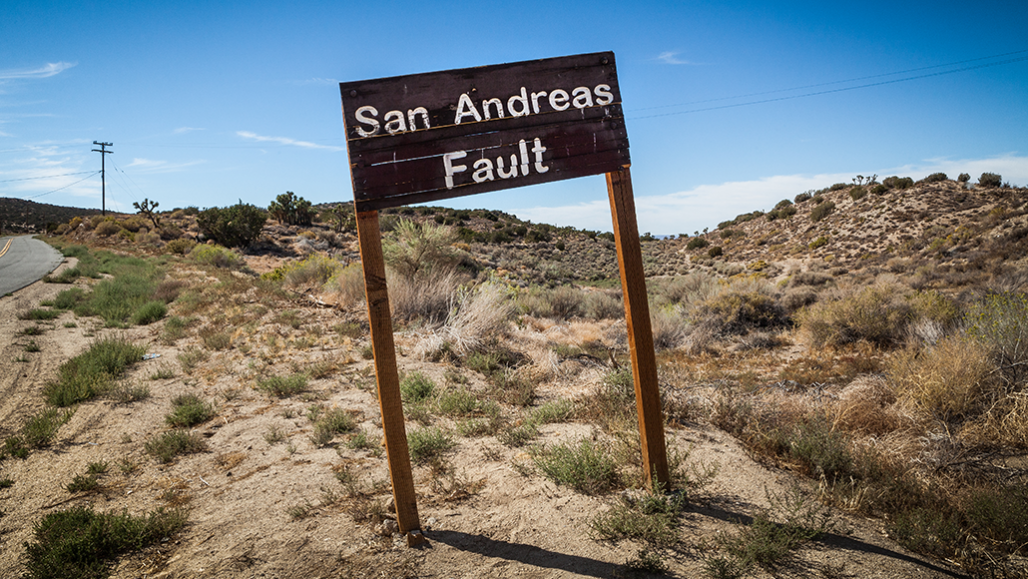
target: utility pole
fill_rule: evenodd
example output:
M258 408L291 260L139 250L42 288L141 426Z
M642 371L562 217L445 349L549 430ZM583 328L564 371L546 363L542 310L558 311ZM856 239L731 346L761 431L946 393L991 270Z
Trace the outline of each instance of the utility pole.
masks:
M101 147L101 149L93 149L92 152L97 152L101 153L102 165L101 173L102 177L102 215L106 216L105 205L105 155L114 153L106 149L106 147L112 147L113 143L98 142L94 140L93 144Z

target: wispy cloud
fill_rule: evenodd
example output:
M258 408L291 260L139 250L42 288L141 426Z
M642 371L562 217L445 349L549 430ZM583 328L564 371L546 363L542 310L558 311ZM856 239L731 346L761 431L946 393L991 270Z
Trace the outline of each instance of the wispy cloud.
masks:
M196 131L202 131L207 129L202 128L188 127L180 127L173 130L173 134L184 134Z
M154 160L142 158L134 158L124 169L132 169L134 173L163 173L179 171L185 168L201 164L206 161L201 160L173 163L162 160Z
M280 144L300 147L305 148L318 149L334 151L345 151L344 147L325 145L304 141L294 139L286 137L275 137L258 135L248 131L237 131L237 135L244 138L254 140L260 142L271 142Z
M34 69L16 69L0 70L0 80L21 79L30 79L47 78L58 74L74 66L78 63L60 62L56 63L48 63L44 66Z
M670 51L666 51L658 55L656 59L666 64L677 65L691 65L696 63L677 58L680 52Z

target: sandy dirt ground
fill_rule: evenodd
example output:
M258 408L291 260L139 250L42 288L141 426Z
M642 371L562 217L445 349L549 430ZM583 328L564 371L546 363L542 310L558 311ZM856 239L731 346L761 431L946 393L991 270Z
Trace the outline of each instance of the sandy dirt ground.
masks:
M385 503L390 497L385 457L381 452L312 444L312 424L306 415L312 405L343 408L355 415L371 440L382 440L371 363L359 355L360 341L322 340L294 356L293 362L301 367L323 360L334 360L340 370L328 377L312 381L307 396L275 399L254 388L253 357L235 348L215 352L191 374L183 373L176 356L197 341L187 337L171 347L159 340L161 324L124 330L102 329L99 321L65 313L33 338L42 351L26 354L24 328L37 324L17 317L67 287L39 282L0 300L0 435L11 436L27 416L43 407L40 391L62 363L87 349L91 341L107 335L122 335L161 357L137 363L126 379L149 386L151 397L125 405L104 398L81 404L50 447L35 451L25 460L8 459L0 463L0 477L15 481L0 492L0 577L19 576L25 541L30 541L34 524L45 514L76 505L141 514L160 508L189 508L188 527L169 540L118 561L115 578L317 578L340 577L512 578L637 577L625 564L640 548L629 542L613 544L593 539L588 522L618 498L586 496L516 466L528 459L523 450L504 447L493 437L459 438L449 482L422 465L414 468L420 515L428 544L409 549L400 536L383 537L372 520L355 521L371 499ZM800 482L792 474L755 463L731 437L705 424L667 431L670 448L689 453L689 464L717 466L717 475L692 501L684 517L679 545L666 555L673 577L702 577L704 558L717 535L738 529L774 494L781 494ZM953 569L907 552L885 536L882 523L835 513L832 531L796 552L778 572L756 569L749 576L897 578L959 577ZM195 428L205 438L209 450L162 465L143 450L146 441L168 429L164 419L175 395L195 393L217 405L217 417ZM110 464L99 492L70 494L66 484L97 460ZM598 380L598 371L585 368L541 391L542 396L577 393ZM598 435L595 427L580 422L542 426L543 443ZM344 468L356 474L369 499L347 498L335 474ZM442 382L446 366L401 356L401 371L418 369ZM311 309L303 315L331 320L342 315L331 309ZM410 340L399 338L401 352L413 350ZM481 377L471 376L471 387L481 387ZM160 370L172 377L151 379Z

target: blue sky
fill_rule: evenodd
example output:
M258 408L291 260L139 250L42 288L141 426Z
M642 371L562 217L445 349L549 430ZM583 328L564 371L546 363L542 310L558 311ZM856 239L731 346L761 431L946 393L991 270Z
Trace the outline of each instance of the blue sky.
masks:
M132 201L157 200L162 208L224 206L242 200L262 207L288 189L315 203L352 199L340 110L339 82L610 50L616 54L633 160L632 172L640 230L657 234L692 233L746 211L771 208L778 200L860 175L921 175L995 172L1014 185L1028 186L1028 5L1024 2L650 2L371 2L62 2L6 0L0 10L0 195L61 205L100 207L100 182L100 154L91 152L93 140L115 143L108 159L108 207L132 212ZM611 228L604 180L598 176L439 202L447 206L500 209L531 220L602 230Z

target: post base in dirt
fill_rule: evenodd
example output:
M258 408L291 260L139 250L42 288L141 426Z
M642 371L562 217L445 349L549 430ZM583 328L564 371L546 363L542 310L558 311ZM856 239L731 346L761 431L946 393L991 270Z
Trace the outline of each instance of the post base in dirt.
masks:
M645 482L652 488L654 475L665 491L669 489L670 479L664 435L664 421L662 413L652 332L630 172L628 168L606 174L625 305L628 339L636 398Z
M393 491L398 525L401 533L405 534L410 547L425 541L425 536L421 533L400 393L393 332L381 243L378 212L374 211L357 212L357 227L365 285L378 394L381 412L389 470Z

